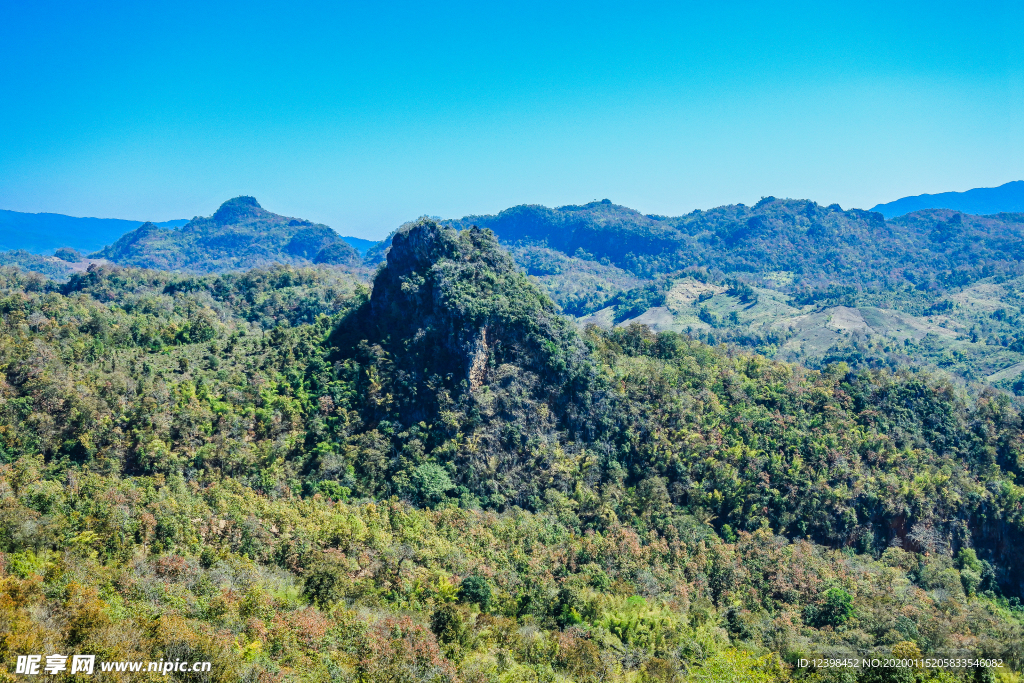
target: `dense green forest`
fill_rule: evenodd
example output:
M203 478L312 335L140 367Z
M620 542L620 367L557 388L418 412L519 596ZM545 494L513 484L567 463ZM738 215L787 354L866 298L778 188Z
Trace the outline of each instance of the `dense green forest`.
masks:
M843 210L837 205L823 207L812 201L766 197L754 206L730 205L677 217L646 215L607 201L550 209L539 206L517 206L494 216L469 216L453 223L461 227L476 225L492 229L504 242L542 244L568 254L594 257L640 275L654 275L695 266L731 273L761 274L782 271L794 273L804 287L843 283L861 285L908 282L928 289L970 282L996 274L1021 275L1020 259L1024 251L1024 215L970 216L957 211L939 209L916 212L887 221L881 214L857 209Z
M566 257L564 245L519 244L510 255L491 231L422 221L397 231L372 282L333 266L282 266L202 276L97 264L60 282L6 267L0 288L0 628L0 676L13 681L13 656L27 652L94 652L106 659L210 659L215 680L470 681L1021 681L1024 634L1024 487L1024 440L1018 399L993 387L967 391L941 373L835 360L812 369L634 323L580 327L516 262L530 257L620 288L607 297L642 314L682 286L597 253ZM1002 659L1003 668L827 670L796 666L802 658L921 656ZM750 281L702 271L685 275L695 300L759 295Z

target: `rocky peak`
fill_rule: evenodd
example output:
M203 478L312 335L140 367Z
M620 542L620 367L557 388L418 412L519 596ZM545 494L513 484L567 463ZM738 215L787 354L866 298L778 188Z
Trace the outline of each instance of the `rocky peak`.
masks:
M261 217L265 212L254 197L246 196L240 196L224 202L213 216L213 220L221 225L235 224Z
M518 269L490 231L475 227L460 232L425 219L396 233L384 267L376 276L370 300L359 315L360 320L343 323L334 339L341 354L359 354L360 338L366 341L362 348L377 348L388 360L388 371L403 381L392 387L392 416L399 412L403 423L417 422L439 408L424 396L434 396L442 386L452 398L502 395L504 385L516 385L536 402L549 403L552 415L559 415L570 394L589 384L592 365L588 351L572 323L559 317L551 300Z

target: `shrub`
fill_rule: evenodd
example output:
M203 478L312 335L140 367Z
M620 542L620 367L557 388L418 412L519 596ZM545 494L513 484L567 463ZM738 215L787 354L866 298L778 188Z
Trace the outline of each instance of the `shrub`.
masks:
M348 582L348 577L344 570L334 562L322 561L311 569L305 578L303 588L303 596L314 605L324 608L336 602L344 597L344 589Z
M462 612L452 604L443 604L430 615L430 626L447 657L456 661L461 660L465 648L469 641L469 630L466 625Z

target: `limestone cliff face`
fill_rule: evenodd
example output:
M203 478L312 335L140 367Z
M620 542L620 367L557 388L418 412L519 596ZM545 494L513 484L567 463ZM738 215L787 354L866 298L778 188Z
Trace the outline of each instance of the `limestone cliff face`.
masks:
M490 232L473 228L460 233L425 220L396 234L386 264L375 279L367 320L371 338L389 341L391 347L401 345L404 357L417 359L413 374L429 371L463 382L474 391L487 384L488 370L504 363L540 373L558 385L570 361L583 361L588 353L572 326L558 316L551 301L521 273Z
M485 384L487 373L487 368L490 350L487 340L487 327L481 328L472 357L469 372L469 385L470 391L476 391Z
M473 228L459 232L425 220L397 232L385 264L376 276L368 303L339 326L332 339L339 358L350 358L374 378L373 394L387 399L364 404L362 418L367 426L397 423L410 430L421 424L433 424L430 442L465 469L468 481L486 471L491 478L538 466L537 444L556 444L582 429L580 416L587 416L598 374L589 351L571 322L559 316L551 300L520 271L490 231Z
M395 237L385 266L376 277L370 302L369 332L371 337L384 341L386 346L402 346L400 363L411 365L409 356L417 358L416 367L410 369L416 378L428 370L452 380L468 380L477 338L480 333L479 322L462 316L458 310L452 310L442 282L449 265L463 260L456 231L443 228L429 221L398 233Z

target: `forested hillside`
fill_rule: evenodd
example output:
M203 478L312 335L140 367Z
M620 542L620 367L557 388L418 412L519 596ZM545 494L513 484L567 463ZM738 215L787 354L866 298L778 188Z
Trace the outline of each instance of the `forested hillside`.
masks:
M63 284L5 269L0 302L0 666L13 681L13 656L23 652L96 652L106 659L211 659L214 680L476 681L736 681L809 680L1020 681L1024 580L1024 447L1018 403L995 389L970 395L938 375L830 363L817 371L638 325L580 328L517 265L491 232L420 222L400 229L370 287L338 268L285 266L217 275L188 275L97 264ZM920 656L1002 658L1003 669L818 671L794 666L802 657ZM587 276L627 284L650 273L594 252ZM656 241L670 234L638 217L636 233ZM557 260L570 243L527 247ZM828 209L834 219L870 226L872 219ZM718 288L714 273L692 280ZM751 295L737 279L733 296Z
M277 263L294 265L325 264L353 266L362 262L359 254L333 230L327 226L300 219L284 217L264 210L253 197L238 197L225 202L210 218L196 217L179 229L163 229L151 223L145 223L95 254L93 258L104 259L118 264L138 267L206 273L262 267Z
M535 206L514 207L495 216L469 216L450 225L490 227L566 313L605 327L641 322L657 330L682 332L713 344L728 341L780 360L796 361L818 368L842 359L855 367L928 367L964 380L1024 393L1024 340L1019 329L1024 250L1024 213L975 216L942 209L915 212L889 221L878 213L767 197L754 206L732 205L677 217L647 216L606 201L554 209Z
M494 216L470 216L453 223L462 226L476 225L491 228L505 242L541 244L568 254L602 260L640 275L654 275L694 267L720 270L726 274L761 274L783 271L794 274L797 286L817 287L823 284L892 285L905 282L930 289L968 283L997 274L1019 275L1024 235L1024 215L1011 214L989 217L967 216L956 211L930 210L887 222L881 214L855 209L844 211L837 204L825 208L811 201L767 198L752 206L730 205L677 217L647 216L606 201L554 209L535 206L514 207Z

